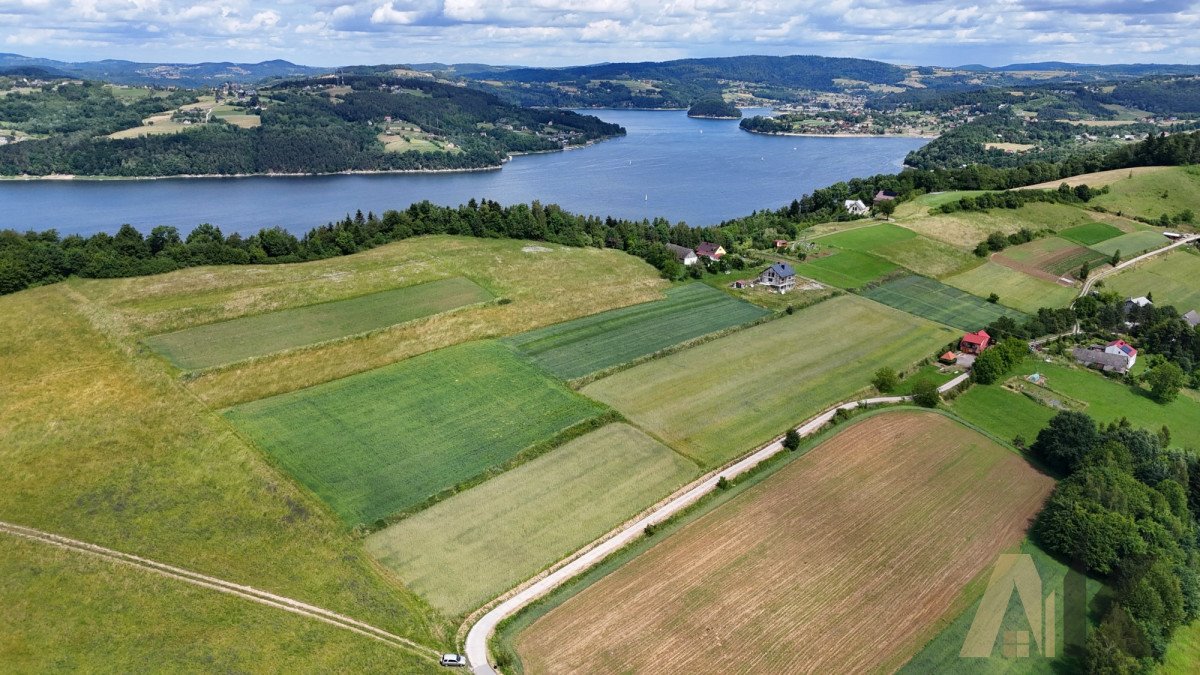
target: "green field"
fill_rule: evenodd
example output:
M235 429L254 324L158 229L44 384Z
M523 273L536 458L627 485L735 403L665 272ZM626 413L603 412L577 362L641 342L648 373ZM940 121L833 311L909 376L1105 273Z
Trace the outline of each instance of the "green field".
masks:
M1000 304L1032 314L1042 307L1062 307L1070 303L1078 293L1074 287L1066 286L1024 273L989 260L983 265L963 273L944 279L945 283L980 297L985 297L994 292L1000 296Z
M991 323L1001 316L1009 316L1019 321L1025 319L1026 315L1016 310L992 303L958 289L927 278L912 275L893 280L864 292L864 296L898 309L950 326L967 330L977 330Z
M835 287L847 289L858 288L898 269L897 265L874 255L850 250L838 250L831 255L812 259L794 266L798 275L808 277Z
M1200 310L1200 260L1200 255L1186 251L1172 251L1138 264L1129 269L1104 279L1105 287L1127 296L1137 297L1152 292L1154 300L1158 305L1174 305L1181 314L1191 310Z
M976 259L967 252L943 242L921 236L909 229L890 223L886 223L842 231L819 238L819 244L834 246L840 249L872 254L895 264L925 275L937 277L967 268L977 263ZM873 279L881 275L875 274Z
M1123 259L1128 259L1144 252L1160 248L1171 243L1161 233L1154 231L1139 231L1121 235L1090 247L1101 253L1110 256L1115 252L1120 251Z
M1059 232L1059 236L1063 238L1085 246L1090 246L1124 234L1118 227L1105 223L1095 222L1068 228Z
M1169 645L1163 663L1157 671L1165 675L1190 675L1195 672L1196 664L1200 662L1200 622L1195 622L1189 625L1177 629Z
M1091 203L1105 207L1110 211L1156 219L1166 212L1173 216L1186 208L1200 214L1200 169L1194 166L1179 166L1143 173L1135 173L1132 178L1125 178L1111 183L1107 194L1094 197Z
M1085 248L1058 260L1048 262L1041 267L1046 271L1061 276L1068 276L1076 272L1086 263L1093 270L1105 264L1112 255L1089 248Z
M965 610L952 618L920 652L898 671L899 675L925 675L931 673L977 674L981 675L1021 673L1052 675L1065 672L1082 672L1081 665L1073 654L1064 654L1064 582L1069 569L1026 538L1016 552L1031 555L1043 585L1043 594L1055 591L1055 602L1057 658L1044 658L1037 651L1036 643L1031 644L1029 657L1005 657L998 646L990 658L962 658L960 653L978 609L990 574L990 568L967 586L962 595ZM1028 624L1018 594L1013 592L1000 630L1028 630ZM1090 600L1105 589L1102 583L1094 579L1086 579L1086 595Z
M574 440L549 453L435 505L367 538L367 549L435 607L449 615L458 615L478 606L590 542L646 508L698 473L697 466L638 430L623 424L611 424Z
M505 341L539 366L564 379L574 379L648 355L697 337L754 321L771 313L767 310L736 299L721 291L703 284L693 283L668 290L666 299L609 311L513 336Z
M180 369L194 370L230 363L289 349L375 330L491 299L491 294L466 278L455 277L352 298L255 315L151 337L145 343Z
M951 331L851 295L837 297L778 319L612 375L588 385L582 392L615 407L633 421L705 465L710 467L750 450L830 405L869 386L872 373L884 364L903 370L955 337Z
M1152 400L1146 392L1106 378L1097 372L1078 367L1027 360L1015 372L1022 376L1038 372L1047 377L1047 384L1050 389L1088 404L1084 411L1101 423L1113 422L1125 417L1136 427L1157 430L1165 424L1170 428L1177 444L1183 439L1200 438L1200 403L1187 396L1179 396L1173 403L1162 405Z
M996 385L975 385L949 403L950 409L965 420L1009 442L1020 435L1028 442L1032 442L1040 430L1045 427L1056 411L1025 396Z
M477 342L440 350L344 379L231 408L226 416L302 483L313 491L347 524L369 523L417 506L436 495L506 464L525 448L546 441L571 426L602 414L603 407L576 395L497 342Z
M872 252L894 244L916 238L918 236L915 232L891 223L883 223L875 225L851 229L819 238L822 245L831 245L839 248L867 252Z
M1087 250L1075 242L1056 236L1047 236L1022 244L1005 248L1001 255L1019 263L1040 267L1047 258L1068 250Z

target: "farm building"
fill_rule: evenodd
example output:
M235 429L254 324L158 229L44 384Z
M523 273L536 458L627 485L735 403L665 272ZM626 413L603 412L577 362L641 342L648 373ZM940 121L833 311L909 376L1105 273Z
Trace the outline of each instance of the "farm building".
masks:
M716 261L720 260L726 253L725 249L721 245L708 242L701 242L695 251L698 257L705 257L711 260Z
M869 212L869 207L867 207L863 201L859 199L853 200L844 200L844 209L851 214L860 216L865 215Z
M973 333L966 333L960 341L960 349L964 352L972 354L977 354L981 353L989 346L991 339L990 335L983 329Z
M787 247L789 243L787 240L778 239L774 241L775 248L783 248Z
M1124 306L1124 311L1128 313L1138 308L1144 308L1153 304L1151 300L1143 296L1135 298L1131 297L1126 300Z
M791 290L795 287L795 272L791 265L784 263L775 263L761 273L756 280L757 284L766 286L779 293L785 293Z
M944 364L948 365L952 365L956 363L958 358L956 354L952 351L948 351L939 357L939 361Z
M1187 322L1190 326L1194 328L1200 325L1200 314L1196 310L1192 310L1183 315L1183 320Z
M667 243L666 247L676 258L678 262L686 266L690 266L695 264L699 261L696 253L692 249L674 244Z
M873 203L878 203L882 201L888 201L896 199L898 195L895 192L887 190L880 190L875 195L873 199Z
M1073 355L1077 362L1083 365L1100 369L1106 372L1126 373L1131 365L1129 358L1125 355L1108 353L1105 347L1098 345L1093 345L1086 348L1077 347L1073 349Z

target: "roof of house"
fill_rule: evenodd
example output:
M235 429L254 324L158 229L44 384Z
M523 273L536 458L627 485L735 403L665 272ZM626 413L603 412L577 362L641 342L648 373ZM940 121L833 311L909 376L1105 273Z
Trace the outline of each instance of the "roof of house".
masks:
M1102 366L1104 370L1113 370L1122 372L1128 369L1129 362L1125 356L1117 354L1110 354L1097 347L1082 348L1078 347L1073 349L1073 354L1077 361L1087 364L1093 364Z
M699 255L711 256L717 254L722 247L718 244L707 242L701 242L696 249L696 253Z
M947 362L952 362L957 359L957 355L953 351L949 351L939 357L939 360Z
M675 254L678 259L682 260L686 258L690 255L694 255L695 253L692 249L674 244L669 243L665 245L668 250Z
M990 335L984 330L980 330L974 333L967 333L963 336L962 341L971 344L986 344L990 339Z
M772 264L768 269L774 271L776 275L785 278L795 276L794 270L790 264L779 262Z
M1119 339L1108 343L1107 347L1115 347L1128 356L1133 357L1137 355L1138 350L1128 343Z
M894 200L898 195L894 192L886 190L879 190L874 197L874 201L883 200Z
M1132 297L1127 300L1127 304L1132 304L1136 305L1140 307L1144 307L1153 304L1151 300L1143 296L1134 298Z
M1195 310L1192 310L1184 314L1182 318L1190 325L1194 327L1200 324L1200 313Z

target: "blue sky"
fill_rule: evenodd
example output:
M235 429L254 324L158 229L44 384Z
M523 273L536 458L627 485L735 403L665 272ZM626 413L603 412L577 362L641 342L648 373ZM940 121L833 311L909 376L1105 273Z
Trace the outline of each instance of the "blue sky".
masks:
M272 3L231 0L0 0L0 51L71 60L118 58L143 61L260 60L279 58L320 66L357 63L482 62L501 64L555 65L744 54L813 54L875 58L898 63L949 65L1054 60L1100 63L1135 62L1200 63L1200 45L1193 38L1200 26L1200 2L1171 0L995 0L976 4L917 0L669 0L661 3L636 0L284 0Z

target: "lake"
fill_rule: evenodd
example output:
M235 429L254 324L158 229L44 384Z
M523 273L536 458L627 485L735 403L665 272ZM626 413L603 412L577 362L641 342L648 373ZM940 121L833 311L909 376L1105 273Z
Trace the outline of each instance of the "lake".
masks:
M210 222L229 232L250 233L276 224L298 233L360 209L377 213L426 199L439 204L458 205L473 197L507 204L537 200L558 204L573 212L635 219L661 217L703 226L766 208L777 208L811 190L854 177L899 171L905 155L928 141L908 138L831 138L763 136L740 131L737 121L689 119L683 111L585 111L626 127L628 136L565 152L516 157L498 171L449 174L361 175L138 180L130 181L0 181L0 229L58 229L61 234L114 231L124 222L145 230L157 225L174 225L186 232L200 222ZM746 110L746 115L767 114L766 110Z

